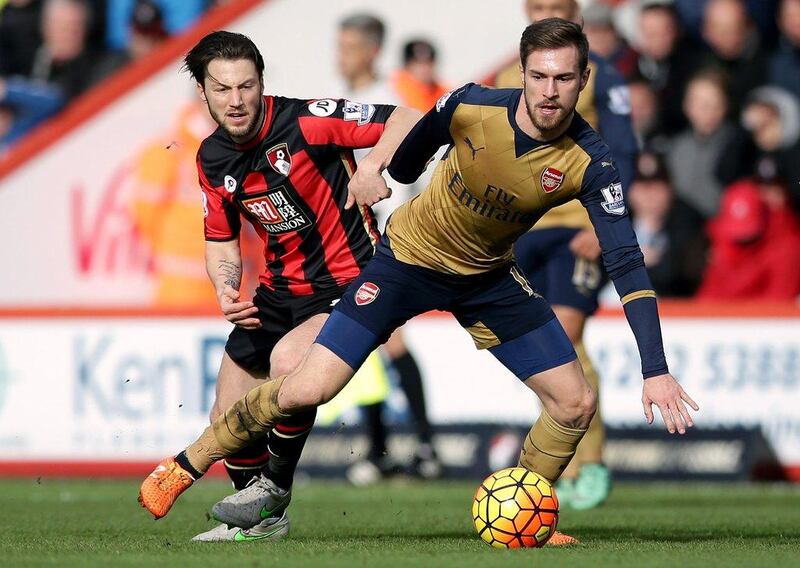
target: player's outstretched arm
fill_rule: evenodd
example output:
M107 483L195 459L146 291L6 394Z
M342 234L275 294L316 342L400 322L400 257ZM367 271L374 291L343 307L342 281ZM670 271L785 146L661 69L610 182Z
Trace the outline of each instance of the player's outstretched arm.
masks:
M653 403L658 407L668 431L674 434L676 430L680 434L685 434L686 428L694 426L692 418L686 407L686 403L695 411L699 411L699 407L684 390L671 374L667 373L645 379L643 387L642 402L646 419L649 424L653 424L654 416L652 407Z
M398 106L392 113L386 123L384 131L378 142L359 164L357 169L348 185L349 193L345 208L349 209L354 204L370 206L390 196L391 192L382 176L382 172L387 168L395 152L400 144L422 116L419 111Z
M644 258L639 247L624 201L624 196L618 174L612 162L602 157L594 162L587 171L580 198L588 212L601 246L603 263L619 294L626 318L634 335L642 363L643 388L642 401L648 424L653 422L653 403L658 407L669 432L684 434L687 428L694 425L686 407L686 403L697 412L700 408L688 395L669 372L664 351L656 297L644 264Z

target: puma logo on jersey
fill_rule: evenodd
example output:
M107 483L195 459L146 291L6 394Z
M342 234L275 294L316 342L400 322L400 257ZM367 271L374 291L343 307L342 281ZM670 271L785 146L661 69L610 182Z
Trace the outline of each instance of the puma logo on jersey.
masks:
M471 151L472 153L472 159L475 160L478 151L485 149L485 146L479 147L480 148L475 148L472 142L469 137L465 137L464 139L467 145Z

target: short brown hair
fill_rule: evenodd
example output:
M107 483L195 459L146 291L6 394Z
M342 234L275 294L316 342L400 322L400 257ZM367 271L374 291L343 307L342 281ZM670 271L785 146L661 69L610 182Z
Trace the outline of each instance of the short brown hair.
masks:
M588 41L580 25L560 18L549 18L532 23L524 30L520 43L520 60L524 69L527 58L533 51L573 46L578 50L580 71L583 72L588 66L588 58L589 48Z
M245 59L253 62L260 81L263 82L264 62L262 55L251 39L242 34L225 31L215 31L202 38L186 55L184 61L184 67L199 84L203 85L207 74L207 66L214 59L232 60Z

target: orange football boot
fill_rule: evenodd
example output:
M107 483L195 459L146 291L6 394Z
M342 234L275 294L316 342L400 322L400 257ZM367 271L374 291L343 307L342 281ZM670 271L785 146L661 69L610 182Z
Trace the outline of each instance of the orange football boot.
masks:
M194 478L171 457L164 460L150 473L141 486L138 498L139 503L158 519L164 517L169 511L178 497L193 484Z
M576 538L565 534L559 531L555 531L548 541L546 542L546 546L568 546L577 545L581 542Z

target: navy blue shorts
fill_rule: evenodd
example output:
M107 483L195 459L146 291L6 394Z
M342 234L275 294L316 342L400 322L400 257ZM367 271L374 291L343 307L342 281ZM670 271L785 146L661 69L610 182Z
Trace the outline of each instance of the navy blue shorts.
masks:
M486 348L521 379L576 359L574 350L546 300L533 289L513 263L479 275L461 276L446 274L401 262L386 252L386 247L381 247L358 277L347 289L318 336L316 342L330 349L353 369L358 369L371 351L388 339L392 332L414 316L432 310L450 311L472 337L478 349Z
M536 288L551 304L573 307L590 316L598 309L598 298L600 290L607 280L605 272L600 261L589 261L575 256L569 249L569 242L581 229L563 228L553 228L530 231L517 240L514 247L514 255L516 263Z

